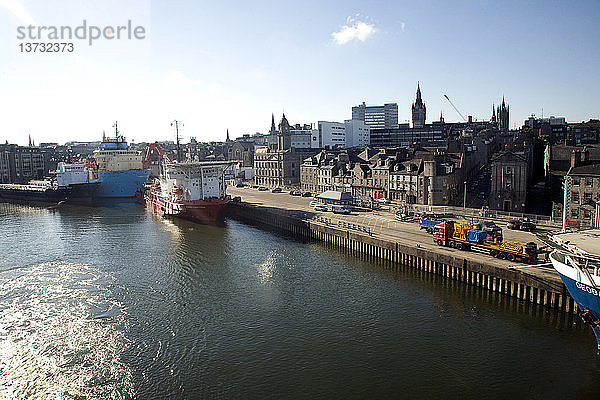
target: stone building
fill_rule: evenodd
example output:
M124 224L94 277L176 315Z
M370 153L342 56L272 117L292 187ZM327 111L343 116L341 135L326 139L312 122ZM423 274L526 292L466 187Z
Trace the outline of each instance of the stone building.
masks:
M256 149L254 157L255 180L258 185L269 187L283 187L298 186L300 183L300 166L305 158L315 154L318 150L307 148L293 148L291 145L291 127L285 115L283 115L277 131L275 128L274 120L272 117L271 131L276 137L276 144Z
M491 209L516 212L524 212L527 192L528 163L524 156L508 151L502 151L491 158L491 188L488 203Z
M241 140L235 140L228 149L228 160L233 161L239 161L242 167L253 167L254 163L254 151L255 145L253 142Z
M463 168L463 158L461 154L434 152L422 151L416 153L407 160L399 160L395 163L389 176L389 195L391 200L397 203L427 205L447 205L455 203L459 196L464 173Z
M0 146L0 183L26 183L30 180L43 178L47 173L43 150L37 147L27 146L20 146L8 144L4 144Z
M589 162L589 156L584 152L573 152L572 164L564 179L564 200L566 200L566 220L575 221L575 226L582 228L600 228L600 162Z
M301 181L302 189L317 192L333 190L351 193L358 205L371 206L380 199L388 199L398 203L410 204L441 205L451 204L458 197L462 178L462 155L444 152L408 149L384 149L376 150L368 148L357 154L349 150L341 152L324 151L305 160L301 167Z

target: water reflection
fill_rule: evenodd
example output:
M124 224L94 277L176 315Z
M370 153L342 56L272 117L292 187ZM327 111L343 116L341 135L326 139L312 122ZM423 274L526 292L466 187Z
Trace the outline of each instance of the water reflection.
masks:
M0 274L0 397L41 399L54 398L90 398L133 397L133 389L130 368L121 361L120 356L127 343L125 336L126 325L120 312L121 304L111 296L106 287L113 279L97 269L87 265L56 262L36 265L18 270L6 271Z

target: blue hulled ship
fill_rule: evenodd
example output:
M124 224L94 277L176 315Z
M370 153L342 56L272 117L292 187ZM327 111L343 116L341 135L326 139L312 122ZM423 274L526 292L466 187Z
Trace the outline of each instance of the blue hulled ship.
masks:
M104 137L98 149L93 152L93 161L89 167L92 182L99 182L100 186L96 194L96 198L134 198L137 191L142 189L150 173L150 169L145 169L142 162L142 155L135 151L130 149L125 137L119 134L117 122L115 125L115 138L109 138Z
M553 266L560 276L571 296L577 304L581 317L590 325L596 336L599 352L600 350L600 229L595 229L556 235L552 239L562 248L550 254L550 259Z

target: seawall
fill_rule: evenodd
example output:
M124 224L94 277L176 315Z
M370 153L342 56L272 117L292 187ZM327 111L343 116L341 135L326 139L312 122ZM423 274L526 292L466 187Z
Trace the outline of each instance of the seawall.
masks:
M425 248L414 242L410 243L382 238L375 233L352 224L346 224L326 218L305 218L301 212L294 212L272 207L254 205L242 202L229 203L225 211L226 217L264 229L280 232L298 239L321 241L341 250L347 251L356 255L373 257L388 262L397 267L404 266L442 276L535 304L568 313L577 313L577 307L559 277L555 274L544 276L519 269L512 269L498 263L497 259L490 257L472 257L470 252L456 250L451 254L445 254L440 251ZM489 258L489 262L481 262L482 258Z

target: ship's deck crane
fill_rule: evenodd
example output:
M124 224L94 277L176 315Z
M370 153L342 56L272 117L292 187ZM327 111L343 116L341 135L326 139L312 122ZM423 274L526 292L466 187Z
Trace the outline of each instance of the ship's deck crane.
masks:
M467 122L466 118L462 115L462 114L457 108L451 101L447 95L445 93L444 96L451 105L455 110L461 117L463 120L463 121Z
M169 162L171 161L169 158L160 146L158 142L156 142L148 145L146 155L142 163L143 163L144 168L147 166L150 160L151 153L155 150L159 155L165 162Z

